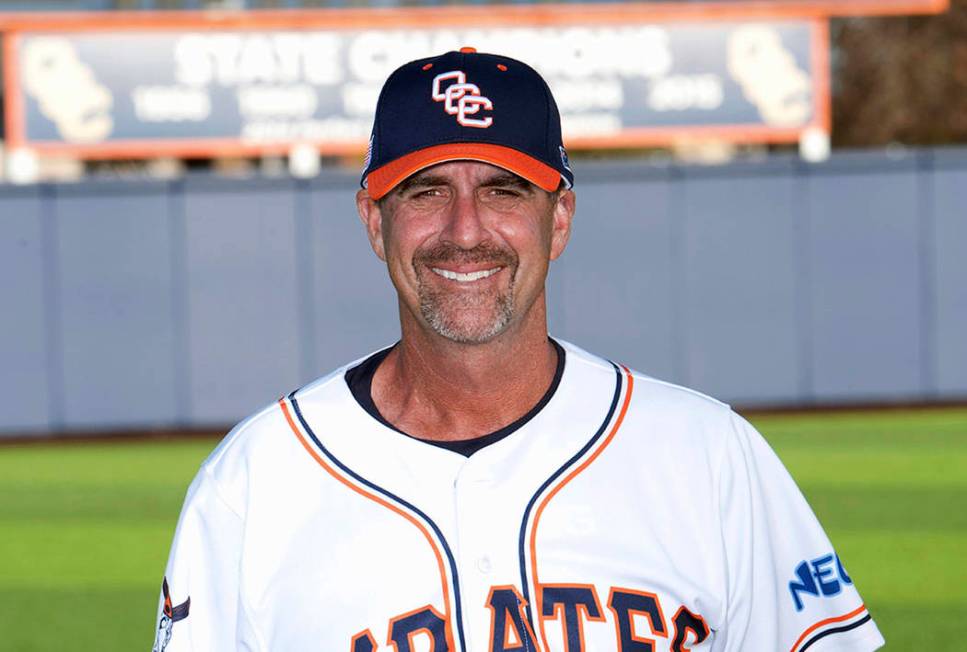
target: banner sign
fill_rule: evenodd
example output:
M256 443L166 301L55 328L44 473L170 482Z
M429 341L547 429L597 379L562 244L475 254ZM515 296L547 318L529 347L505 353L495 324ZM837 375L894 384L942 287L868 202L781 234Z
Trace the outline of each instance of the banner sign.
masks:
M98 156L217 155L233 148L246 151L283 151L294 143L311 143L327 154L357 152L365 148L381 83L394 68L406 61L470 45L481 51L505 54L531 64L548 80L561 111L566 144L571 147L622 147L667 144L684 137L716 137L735 141L794 142L808 126L826 127L828 95L825 21L778 20L762 22L708 22L578 26L436 27L425 29L333 29L293 30L21 32L6 49L16 88L8 89L9 139L28 147Z

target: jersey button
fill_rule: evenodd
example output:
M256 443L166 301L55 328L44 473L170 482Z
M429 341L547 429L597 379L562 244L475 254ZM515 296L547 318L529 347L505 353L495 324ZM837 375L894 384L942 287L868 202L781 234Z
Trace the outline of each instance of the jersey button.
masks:
M489 558L484 556L477 559L476 566L479 572L483 574L489 574L492 569L492 564Z

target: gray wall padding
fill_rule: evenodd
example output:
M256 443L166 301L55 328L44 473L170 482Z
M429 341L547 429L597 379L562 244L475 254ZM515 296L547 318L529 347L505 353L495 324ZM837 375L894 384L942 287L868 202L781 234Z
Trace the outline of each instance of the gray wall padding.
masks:
M548 294L551 333L642 371L744 405L791 405L967 399L967 150L926 150L897 158L881 152L840 154L824 165L807 166L788 158L710 168L607 163L577 166L578 213L568 251L551 267ZM0 433L224 426L299 385L398 338L396 295L355 214L356 174L331 172L311 182L276 179L231 180L200 176L174 182L98 182L0 190Z

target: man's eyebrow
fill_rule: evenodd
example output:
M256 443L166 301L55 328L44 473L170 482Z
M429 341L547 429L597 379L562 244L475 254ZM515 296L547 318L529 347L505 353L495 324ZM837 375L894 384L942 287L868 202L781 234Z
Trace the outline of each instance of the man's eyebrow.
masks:
M447 181L443 176L431 173L418 173L409 177L400 183L397 187L396 192L401 194L414 187L425 187L446 185Z
M480 185L484 187L513 187L522 190L533 190L533 184L527 180L513 173L501 173L493 176Z
M445 176L429 172L413 174L400 183L394 191L398 194L402 194L413 188L441 186L446 185L450 182ZM531 191L535 188L532 183L517 175L509 172L495 174L481 183L481 187L510 187L525 191Z

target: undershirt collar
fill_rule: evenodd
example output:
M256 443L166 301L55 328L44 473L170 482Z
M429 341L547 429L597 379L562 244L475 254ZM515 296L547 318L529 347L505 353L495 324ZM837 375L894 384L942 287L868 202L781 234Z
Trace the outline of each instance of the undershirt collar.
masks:
M384 418L377 408L372 398L372 383L376 370L386 357L399 343L377 352L345 372L345 381L358 404L371 416L384 425L408 437L452 451L468 457L485 447L503 439L522 427L544 408L556 391L561 381L565 364L565 350L553 338L548 338L557 355L557 363L553 379L548 389L535 406L524 415L510 424L488 434L466 440L452 441L429 440L414 436L401 430Z

